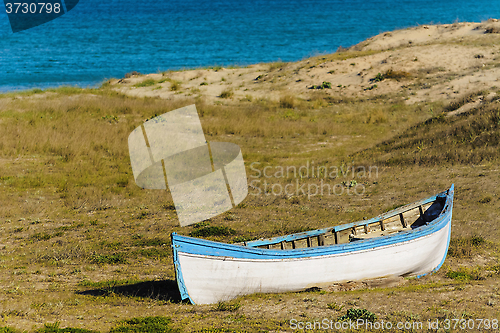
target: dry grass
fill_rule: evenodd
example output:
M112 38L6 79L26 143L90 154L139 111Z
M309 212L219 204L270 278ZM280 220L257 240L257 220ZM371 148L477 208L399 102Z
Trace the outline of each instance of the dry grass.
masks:
M462 114L451 117L447 117L442 113L417 125L410 128L400 135L378 145L375 150L370 150L367 155L361 152L360 156L373 156L378 162L388 165L414 164L421 165L435 165L447 163L451 164L462 163L460 164L481 163L487 161L493 161L498 159L498 149L500 142L499 128L500 124L500 106L495 101ZM479 93L475 93L462 99L450 106L445 107L443 111L457 108L464 104Z
M294 96L290 95L285 95L280 98L280 107L282 108L286 108L293 109L296 104L296 101Z
M130 98L105 89L91 90L65 88L57 90L26 92L0 95L0 219L0 260L2 285L0 311L3 325L31 331L59 321L59 327L76 327L107 332L115 327L139 325L147 318L172 317L171 323L166 319L147 319L165 323L169 330L193 331L247 331L252 332L288 330L290 318L319 319L324 317L341 318L351 308L363 308L385 321L419 317L424 322L446 315L450 318L460 318L466 312L479 317L499 318L498 309L486 302L498 302L498 251L500 204L498 197L498 106L494 103L455 117L436 116L458 106L445 106L440 103L405 104L402 96L395 95L358 99L315 91L308 101L285 95L278 101L256 99L216 106L199 99ZM169 234L174 231L183 234L198 233L224 241L233 242L329 226L373 216L393 207L419 199L447 188L453 182L456 187L453 234L446 266L436 274L419 280L407 280L406 286L338 292L315 292L249 295L230 303L213 306L195 306L179 303L170 248ZM169 191L140 190L134 183L128 154L127 135L147 118L196 102L207 141L232 141L242 147L249 182L255 181L248 197L230 213L210 219L203 225L180 228ZM355 181L366 189L362 195L275 195L263 181L281 186L298 181L307 187L322 181L346 188ZM308 165L336 167L337 173L304 173L275 176L280 167L298 167ZM377 167L377 172L364 176L350 172L357 166ZM272 178L265 178L262 173L265 167L271 167ZM476 266L490 273L474 276ZM460 271L462 265L474 268Z

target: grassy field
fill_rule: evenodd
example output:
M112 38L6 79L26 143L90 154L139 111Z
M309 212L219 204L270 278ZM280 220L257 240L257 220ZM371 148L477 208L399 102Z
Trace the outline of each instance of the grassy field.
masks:
M106 85L98 89L61 88L0 95L0 282L0 332L213 332L238 332L293 331L292 323L365 318L418 325L405 331L428 331L428 322L462 319L469 320L500 319L500 232L499 167L500 117L499 90L495 87L461 95L452 101L438 100L407 104L411 91L377 94L360 98L342 96L320 89L308 89L306 98L284 93L278 99L254 98L242 100L220 97L215 103L198 94L169 99L129 97ZM330 226L370 217L444 190L454 183L456 189L450 250L444 265L436 274L419 279L402 279L391 285L378 286L355 283L297 293L248 295L228 303L201 306L181 303L175 281L169 237L171 232L199 235L216 240L232 242ZM248 196L237 208L201 224L180 228L169 191L141 190L134 182L128 152L127 135L146 119L195 102L207 140L232 142L241 146L251 187ZM340 190L335 193L281 193L280 187L295 182L313 187L323 182ZM283 167L299 167L326 166L331 173L276 174ZM480 97L484 100L465 111L460 108ZM272 177L265 177L261 171L269 165Z

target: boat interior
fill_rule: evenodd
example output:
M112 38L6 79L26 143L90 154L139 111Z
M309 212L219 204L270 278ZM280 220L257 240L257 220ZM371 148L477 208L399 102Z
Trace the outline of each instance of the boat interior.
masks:
M405 231L409 231L426 225L438 217L445 205L446 196L436 196L436 197L395 209L372 219L316 230L308 231L289 235L238 243L234 244L249 247L278 250L287 250L349 243L371 238L380 237Z

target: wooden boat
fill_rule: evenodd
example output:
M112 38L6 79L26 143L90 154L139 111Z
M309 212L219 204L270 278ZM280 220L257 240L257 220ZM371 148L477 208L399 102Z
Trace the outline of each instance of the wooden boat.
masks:
M322 287L337 283L351 281L359 281L392 276L421 276L438 270L445 260L450 240L454 185L450 189L431 197L393 210L371 219L337 226L267 239L263 239L236 244L229 244L182 236L175 233L171 235L176 278L182 299L188 299L194 304L207 304L230 300L241 295L255 293L275 293L302 290L313 287Z

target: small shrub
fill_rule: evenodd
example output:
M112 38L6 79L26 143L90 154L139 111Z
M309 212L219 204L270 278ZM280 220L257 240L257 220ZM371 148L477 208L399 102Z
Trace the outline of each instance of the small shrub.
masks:
M295 100L294 96L289 95L285 95L280 98L280 107L282 108L286 108L293 109L295 105Z
M375 124L382 123L386 123L388 120L388 118L384 111L380 109L376 109L378 110L371 111L367 116L365 123L369 124L371 123Z
M37 233L32 236L32 238L40 241L43 240L48 240L54 237L62 236L63 234L63 232L58 232L53 234L43 233Z
M110 123L116 123L120 120L119 119L117 116L111 115L105 115L107 116L102 116L101 119L109 122Z
M238 236L232 239L232 243L239 243L251 241L257 239L257 237L242 236Z
M376 82L380 82L384 80L385 79L383 75L380 73L379 73L372 79L371 80L371 81Z
M400 79L407 78L411 77L411 74L407 72L403 71L395 71L391 69L390 69L382 76L386 79L394 79L398 80Z
M219 97L222 98L231 98L233 95L234 94L232 90L231 89L227 89L223 91Z
M332 89L332 86L330 82L326 81L324 81L321 86L321 89Z
M238 302L219 302L213 307L214 311L223 311L234 312L240 309L241 308L241 304Z
M157 316L155 317L142 317L134 318L127 320L123 321L116 327L111 329L108 333L177 333L181 331L179 329L175 329L170 327L171 319L166 317Z
M492 198L491 196L485 196L479 200L479 203L487 203L491 202Z
M320 85L314 85L309 88L311 89L332 89L332 85L331 82L325 81ZM342 87L342 85L338 85L341 87Z
M284 67L286 64L286 63L278 61L278 62L271 63L269 66L269 71L272 71L276 69L280 69Z
M462 281L478 280L482 280L485 278L481 276L481 271L479 267L477 267L473 269L465 267L460 267L459 269L455 271L450 269L446 274L446 278L447 277L451 279Z
M200 83L200 86L208 85L208 83L207 82L204 82Z
M122 264L127 262L123 254L124 253L114 253L116 254L106 255L96 255L92 256L91 261L92 262L98 264Z
M134 242L133 243L134 246L142 247L149 246L161 246L166 244L170 244L170 240L162 238L156 237L157 238L143 239L139 239Z
M205 221L201 222L191 225L195 228L199 228L206 227L210 225L211 224Z
M180 90L181 86L181 83L177 81L172 81L171 83L170 90L172 91L176 91Z
M0 327L0 333L16 333L19 332L15 330L15 329L8 327Z
M172 202L168 202L160 206L164 209L167 210L175 210L175 204Z
M500 27L489 27L487 28L486 28L485 32L486 34L490 34L494 33L496 34L500 34Z
M475 235L465 238L451 239L448 252L448 255L459 258L470 258L474 252L475 252L482 246L486 243L485 239L480 236Z
M227 236L236 234L236 230L223 226L209 226L207 227L201 227L196 229L189 233L189 236L196 237L218 236Z
M168 77L164 77L166 78L163 78L157 81L157 83L172 82L172 80Z
M59 328L60 323L58 322L54 322L56 323L48 323L44 325L44 327L39 329L34 332L39 333L98 333L98 331L88 330L87 329L75 328L68 327L64 328ZM4 331L6 332L14 332L16 331ZM1 330L0 328L0 332L5 332Z
M344 307L344 305L338 305L335 303L328 303L327 306L330 309L337 311L341 311Z
M125 78L129 78L135 75L140 75L142 74L136 71L132 71L132 72L125 74Z
M148 249L142 249L135 251L136 254L143 257L152 258L156 259L157 258L163 258L168 257L172 254L170 249L166 250L164 249L150 248Z
M373 313L365 309L356 309L352 308L347 310L346 314L338 318L338 321L343 321L350 320L355 322L359 319L362 319L369 322L374 322L376 319L376 315Z
M155 85L157 82L153 79L150 78L140 82L134 85L136 87L147 87Z

